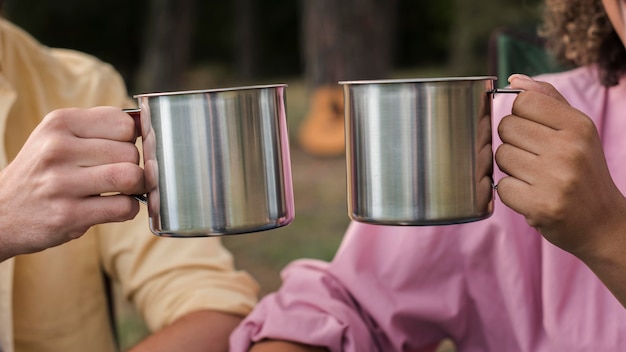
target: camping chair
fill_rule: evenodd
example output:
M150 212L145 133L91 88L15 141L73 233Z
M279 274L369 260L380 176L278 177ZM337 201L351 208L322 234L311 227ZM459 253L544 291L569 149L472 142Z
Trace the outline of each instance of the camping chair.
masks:
M543 39L536 34L536 28L534 26L523 28L509 28L505 27L494 30L490 37L488 50L489 74L497 77L496 87L501 88L508 85L507 78L514 73L522 73L531 76L543 73L547 73L563 71L568 68L559 64L545 48Z

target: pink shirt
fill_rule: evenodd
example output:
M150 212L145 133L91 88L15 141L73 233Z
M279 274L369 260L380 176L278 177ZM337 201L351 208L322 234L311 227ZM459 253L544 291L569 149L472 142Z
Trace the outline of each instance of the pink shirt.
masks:
M284 339L328 347L332 351L432 351L444 337L453 338L459 351L626 351L626 311L586 266L575 257L544 240L523 218L496 199L495 212L489 219L461 225L430 227L390 227L352 223L332 263L315 260L296 260L282 271L284 283L279 292L267 296L231 336L232 351L246 351L250 342L267 338ZM594 68L581 68L570 72L538 77L555 85L571 104L593 118L603 139L605 151L611 173L622 193L626 193L626 78L618 86L607 89L598 84ZM494 102L494 130L502 116L509 114L514 95L497 93ZM497 169L496 181L504 175ZM494 145L501 143L496 135Z

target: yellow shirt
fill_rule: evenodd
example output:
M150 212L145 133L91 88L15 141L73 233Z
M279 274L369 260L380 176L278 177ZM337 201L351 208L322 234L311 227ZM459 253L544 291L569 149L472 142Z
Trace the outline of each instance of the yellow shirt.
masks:
M258 285L247 273L235 270L232 257L217 238L161 238L150 233L145 205L134 221L95 226L79 239L38 253L18 256L0 264L0 344L5 352L21 351L115 351L115 346L109 322L103 271L119 284L124 295L133 302L152 330L158 330L186 313L200 309L211 309L242 315L248 314L257 301ZM27 34L7 21L0 19L0 137L0 167L4 167L16 154L33 129L49 111L64 107L89 107L101 105L128 107L131 103L120 75L111 66L79 52L44 47Z

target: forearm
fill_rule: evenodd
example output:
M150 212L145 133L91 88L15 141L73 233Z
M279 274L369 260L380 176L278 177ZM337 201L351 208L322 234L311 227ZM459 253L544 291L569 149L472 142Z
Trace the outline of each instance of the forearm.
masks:
M586 263L591 269L621 303L626 309L626 264L625 260L619 260L619 262L609 261L602 263Z
M11 219L5 219L8 217L0 215L0 232L3 236L0 236L0 263L8 259L20 254L24 252L19 248L19 244L13 242L11 237L19 237L14 234L14 229L11 223L10 224ZM0 212L3 212L2 206L0 206Z
M153 334L132 348L129 352L157 352L161 351L176 352L215 351L228 351L228 341L230 334L239 323L243 317L237 316L216 311L205 310L187 314L176 321L172 324Z
M611 234L606 237L613 239L613 241L607 243L604 248L594 255L579 255L579 257L597 276L622 304L626 308L626 216L623 221L618 221L610 228ZM596 236L604 235L608 235L605 233ZM597 234L591 234L593 237Z

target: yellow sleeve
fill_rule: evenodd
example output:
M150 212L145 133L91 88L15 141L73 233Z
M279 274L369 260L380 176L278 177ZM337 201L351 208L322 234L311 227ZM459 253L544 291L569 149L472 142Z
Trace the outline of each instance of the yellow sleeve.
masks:
M181 316L196 310L209 309L243 316L248 314L257 302L259 286L246 272L235 270L232 254L223 247L219 238L169 238L154 236L149 230L145 205L135 220L122 223L100 225L98 232L100 251L106 272L110 274L112 278L120 283L124 296L133 302L152 330L157 330L171 323Z
M69 49L49 48L51 56L55 58L56 67L45 72L49 77L45 78L47 82L55 82L59 86L65 87L61 92L51 93L53 97L47 96L51 100L61 102L63 106L81 107L85 108L104 105L131 108L136 106L136 101L129 97L124 80L118 72L109 64L87 54Z

